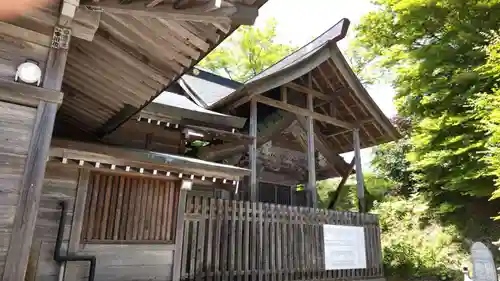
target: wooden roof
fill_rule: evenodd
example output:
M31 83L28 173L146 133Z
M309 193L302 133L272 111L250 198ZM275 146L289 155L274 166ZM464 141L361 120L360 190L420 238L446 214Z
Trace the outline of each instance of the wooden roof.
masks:
M193 66L241 24L252 24L257 14L257 10L266 0L181 1L167 0L130 1L100 0L82 0L75 16L72 27L72 35L63 84L64 99L56 120L58 127L77 127L89 134L101 136L108 134L136 114L172 83ZM15 25L47 35L51 36L58 17L59 7L54 6L33 11L13 20Z
M352 128L360 128L361 144L363 148L373 146L399 138L399 134L385 115L375 103L352 70L335 43L345 36L349 23L348 19L343 19L320 36L290 55L250 80L230 95L217 102L209 108L222 112L231 112L236 115L244 117L249 116L248 101L254 96L265 110L259 110L259 120L273 110L284 110L301 115L307 115L305 94L311 94L314 98L314 114L316 121L317 134L329 143L336 153L348 152L353 150L352 139ZM282 94L284 87L288 94L288 103L282 102ZM283 131L283 137L293 142L297 138ZM301 150L300 145L296 142L296 148ZM298 126L302 122L296 122Z

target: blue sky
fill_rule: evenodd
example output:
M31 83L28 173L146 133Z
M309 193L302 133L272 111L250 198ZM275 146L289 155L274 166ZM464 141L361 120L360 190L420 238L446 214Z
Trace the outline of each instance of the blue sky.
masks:
M367 0L350 0L346 1L334 0L309 0L305 1L291 0L270 0L260 9L256 24L258 26L262 26L269 18L274 17L277 21L277 41L281 43L289 43L297 46L301 46L309 42L310 40L319 35L343 18L348 18L351 22L350 30L346 38L341 41L338 45L341 50L345 50L354 36L353 31L355 25L358 24L362 16L377 8ZM393 103L394 91L389 84L375 84L367 89L374 100L386 115L390 117L395 115L396 111ZM362 152L363 166L364 170L369 170L369 163L371 159L371 154L370 149L366 149ZM344 156L348 162L352 159L352 153L346 153Z

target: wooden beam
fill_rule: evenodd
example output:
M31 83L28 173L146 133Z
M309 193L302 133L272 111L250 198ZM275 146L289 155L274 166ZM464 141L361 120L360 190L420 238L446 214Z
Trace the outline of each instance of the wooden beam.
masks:
M345 128L354 128L355 126L347 122L343 121L321 114L317 113L313 111L289 104L276 100L263 96L259 95L254 97L258 102L274 107L293 113L303 116L310 116L315 120L331 124L337 126Z
M184 128L193 129L191 130L203 132L214 136L214 137L223 136L227 137L231 139L236 139L243 140L247 142L251 142L254 138L246 134L244 134L233 132L222 130L206 127L202 126L190 125L183 125Z
M336 149L335 149L329 145L325 137L321 134L317 128L315 130L315 147L321 154L332 166L336 170L338 174L342 174L345 169L347 164L344 159L344 158L339 155ZM305 118L301 116L297 116L298 123L303 130L306 130L307 124Z
M295 91L309 95L311 95L316 98L326 101L334 101L336 96L332 95L327 95L319 91L313 89L312 86L308 87L298 84L294 82L290 82L283 85L286 87L295 90Z
M50 45L50 32L52 31L53 27L58 21L59 15L52 10L44 8L38 8L30 11L10 21L12 23L18 26L41 33L49 37L49 47ZM72 36L87 41L92 41L99 26L100 21L101 11L88 9L81 9L77 8L75 14L70 26L72 30Z
M101 11L92 10L83 8L77 8L75 14L74 18L71 24L73 32L73 36L77 38L81 39L92 42L99 26L102 13Z
M136 112L137 112L138 108L129 104L125 104L120 111L107 120L107 122L102 125L95 133L97 137L101 138L103 137L109 132L120 125L123 120Z
M330 202L327 208L335 210L339 204L345 193L345 189L346 185L345 184L347 181L352 172L354 165L355 161L355 157L354 156L350 163L348 168L344 173L342 176L341 181L338 185L336 191L335 195Z
M364 183L362 167L361 161L360 142L359 129L355 128L353 131L354 155L355 154L354 158L355 158L356 173L356 177L357 195L359 207L359 212L365 212L366 210L366 203L364 193Z
M205 5L196 7L181 9L175 9L173 6L165 4L152 7L148 7L142 2L134 2L127 4L122 4L112 1L106 1L84 5L87 7L100 8L106 12L116 14L124 14L132 16L147 17L157 17L168 20L203 22L218 23L240 25L253 25L258 14L258 8L234 3L229 4L218 8L210 9Z
M37 107L41 101L49 102L50 103L61 104L63 99L63 94L59 91L37 87L0 78L0 100L10 102L27 106L32 107Z
M218 145L210 146L203 147L199 149L198 157L210 161L216 161L221 160L227 157L234 156L235 154L244 153L247 151L248 143L247 141L241 141L239 142L231 142ZM279 121L271 123L270 126L260 129L258 133L257 144L258 147L272 139L290 126L295 119L295 115L288 113L289 112L280 111L280 114L285 114Z
M257 122L258 124L257 102L254 98L250 102L250 123L249 134L253 139L251 144L249 147L249 161L251 173L250 176L250 182L249 186L250 190L250 201L257 202L258 200L258 193L257 170Z
M249 170L242 168L190 158L182 156L163 153L157 153L148 151L132 150L115 146L110 146L97 143L89 143L70 141L59 139L55 139L52 143L50 154L51 157L74 159L91 162L98 162L109 165L137 167L152 170L163 170L210 177L223 178L234 180L239 180L243 177L249 175Z

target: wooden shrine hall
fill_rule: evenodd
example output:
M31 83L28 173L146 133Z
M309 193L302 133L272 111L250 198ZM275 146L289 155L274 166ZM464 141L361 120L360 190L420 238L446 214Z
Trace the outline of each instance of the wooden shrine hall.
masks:
M317 180L351 173L354 164L347 163L337 154L354 149L359 161L359 149L395 139L399 135L369 97L337 49L335 42L345 35L348 22L343 21L309 44L244 84L215 78L208 98L195 95L195 85L204 74L196 78L194 66L241 25L253 24L265 0L59 0L0 22L0 179L0 276L3 281L63 281L234 280L383 280L380 232L377 215L314 209L314 184ZM309 208L258 202L258 181L290 186L307 181L311 197ZM330 234L344 230L353 231L358 247L351 249L356 260L336 261L331 259L339 249L325 244ZM250 194L237 200L229 194ZM358 182L362 183L361 169L357 163Z
M343 177L339 187L342 188L349 175L355 170L357 180L359 200L363 204L364 192L360 153L360 149L399 139L399 134L384 114L371 98L352 70L336 45L346 34L349 24L348 19L343 19L320 36L298 50L243 84L207 108L250 119L246 127L254 138L250 148L241 141L225 143L203 147L199 154L200 158L213 161L224 159L228 163L250 168L252 172L249 183L242 191L248 193L247 198L257 198L261 201L272 202L291 202L277 197L269 200L280 187L286 187L292 192L297 185L304 184L309 197L306 207L316 203L316 181L334 177ZM354 150L355 158L348 164L340 154ZM266 194L258 196L259 191ZM286 191L284 197L289 197Z

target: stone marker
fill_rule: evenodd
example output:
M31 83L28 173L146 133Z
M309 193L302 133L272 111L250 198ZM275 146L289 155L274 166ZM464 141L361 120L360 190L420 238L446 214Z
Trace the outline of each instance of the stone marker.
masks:
M473 278L472 276L473 281L498 281L495 264L491 252L483 243L479 242L475 242L471 248L471 252L472 266Z

